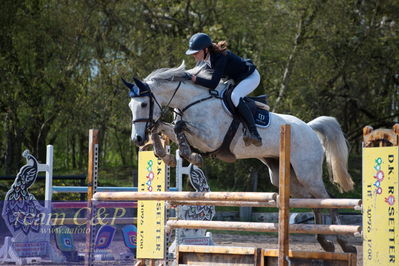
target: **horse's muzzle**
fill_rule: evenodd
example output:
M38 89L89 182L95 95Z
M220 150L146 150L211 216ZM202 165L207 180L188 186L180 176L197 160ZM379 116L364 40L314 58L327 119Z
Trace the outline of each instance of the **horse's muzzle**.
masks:
M146 137L143 137L137 134L132 138L133 142L137 145L135 146L143 146L146 142Z

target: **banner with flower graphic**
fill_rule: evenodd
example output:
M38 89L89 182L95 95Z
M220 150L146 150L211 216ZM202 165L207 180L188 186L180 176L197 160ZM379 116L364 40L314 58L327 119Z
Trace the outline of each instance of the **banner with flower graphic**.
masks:
M372 148L363 148L363 252L364 256L363 261L363 265L399 265L399 217L398 200L399 196L398 177L398 163L399 159L398 147L374 147Z
M164 201L138 201L137 224L138 231L137 234L137 258L159 259L163 259L165 254L165 239L164 235L165 215ZM139 154L138 187L138 191L143 192L160 192L165 191L166 173L166 167L163 161L155 157L153 151L140 151Z

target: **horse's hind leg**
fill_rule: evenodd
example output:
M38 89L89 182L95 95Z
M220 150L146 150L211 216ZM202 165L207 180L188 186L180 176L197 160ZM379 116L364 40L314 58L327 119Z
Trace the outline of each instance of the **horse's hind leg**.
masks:
M324 184L321 178L321 167L318 169L314 168L314 171L308 173L308 175L302 175L309 179L302 180L303 183L307 183L306 187L311 195L316 198L330 198L330 196L327 192L325 188ZM344 252L356 253L356 248L348 243L347 239L341 235L337 235L337 241L339 245L340 245ZM325 248L332 246L333 250L334 246L332 242L326 239L325 235L317 235L317 239L320 244L326 251L331 251ZM329 209L329 213L330 213L333 224L341 224L338 214L336 209ZM315 219L316 224L322 224L321 209L314 209ZM319 175L318 171L320 171L320 179Z
M290 178L291 184L291 196L294 197L303 198L318 197L316 198L328 197L328 194L323 187L320 191L312 193L309 190L309 186L304 186L304 184L299 181L295 170L291 167L291 174ZM264 158L260 160L269 167L270 178L273 185L278 186L279 182L279 160L271 158ZM326 239L325 235L318 234L316 238L324 250L332 253L335 249L334 244L330 241ZM315 217L315 224L322 224L321 209L313 209Z
M357 252L356 248L352 245L348 244L348 241L345 236L339 235L337 235L337 241L338 243L341 247L344 252L354 253L358 253ZM334 251L334 244L330 241L326 239L325 235L317 234L316 238L325 251L332 252ZM341 224L341 222L336 209L329 209L329 212L331 216L332 222L334 224ZM322 220L321 209L313 209L313 211L315 215L315 223L318 224L322 224ZM315 196L317 198L323 198L325 197Z
M326 236L322 234L317 234L316 237L317 240L325 251L330 252L334 252L335 248L334 243L326 238ZM329 198L329 196L325 188L323 183L317 187L316 183L314 187L310 187L309 191L314 198ZM315 220L315 224L323 224L322 215L322 209L313 209Z
M322 165L318 162L322 162L322 156L318 161L316 156L314 160L305 162L300 160L297 161L293 160L291 161L299 182L302 186L305 191L309 194L309 197L318 198L330 198L330 197L325 188L322 178ZM333 252L335 249L333 242L327 239L325 235L321 234L317 234L316 237L317 240L325 251L329 252ZM321 209L313 209L315 220L315 224L323 224L322 217Z
M326 236L321 234L317 234L316 237L317 240L324 250L328 252L334 252L335 248L335 247L332 241L326 239ZM313 209L315 220L315 224L322 224L322 216L321 209Z
M351 253L357 253L356 247L352 245L348 244L348 241L346 236L341 235L337 235L337 241L338 243L341 247L344 252ZM331 209L330 212L332 219L332 223L335 224L340 225L341 223L338 213L336 209Z

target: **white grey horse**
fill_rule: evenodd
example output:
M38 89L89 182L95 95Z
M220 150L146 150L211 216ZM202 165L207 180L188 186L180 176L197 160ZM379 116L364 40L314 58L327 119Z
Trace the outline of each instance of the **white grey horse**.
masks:
M184 79L185 71L193 74L209 76L207 72L198 67L186 71L184 64L176 68L156 70L142 81L135 79L136 85L124 82L130 89L131 99L129 105L133 115L131 139L139 146L145 144L151 132L156 145L157 141L157 131L165 134L173 141L179 144L182 151L182 156L195 164L201 164L201 156L191 152L190 146L203 153L209 153L218 149L221 145L232 120L232 116L223 108L221 99L210 96L209 90ZM243 125L241 124L230 145L230 149L236 159L257 158L268 166L272 185L278 186L279 178L279 156L280 126L286 124L291 125L291 196L298 198L330 198L323 183L322 176L322 169L325 153L330 175L330 180L337 185L341 191L349 191L353 189L354 184L347 170L348 149L347 144L340 126L335 118L323 116L306 123L296 117L284 114L270 113L271 125L266 128L258 128L263 141L262 147L246 146L243 140ZM161 117L167 108L173 108L179 115L180 122L177 127L172 124L165 123ZM322 235L318 235L317 239L326 251L334 251L334 244ZM342 235L336 238L345 252L356 252L355 248L347 244ZM314 209L315 219L318 224L322 223L320 210ZM339 224L340 220L335 210L331 210L333 222ZM225 157L222 153L219 158L226 161L232 161L230 157ZM157 146L156 149L161 157L166 156ZM225 86L221 83L216 90L220 92Z

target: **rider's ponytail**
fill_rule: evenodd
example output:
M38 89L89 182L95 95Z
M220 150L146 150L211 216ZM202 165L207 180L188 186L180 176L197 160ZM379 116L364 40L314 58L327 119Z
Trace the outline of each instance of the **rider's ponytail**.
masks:
M220 41L216 44L217 43L213 43L211 47L209 48L211 52L221 53L226 54L227 48L228 45L226 41Z

